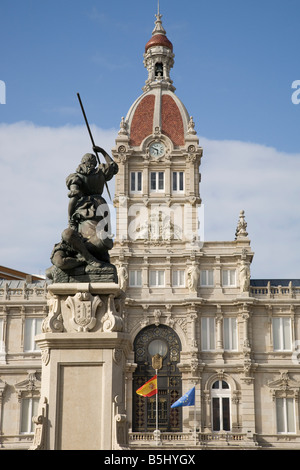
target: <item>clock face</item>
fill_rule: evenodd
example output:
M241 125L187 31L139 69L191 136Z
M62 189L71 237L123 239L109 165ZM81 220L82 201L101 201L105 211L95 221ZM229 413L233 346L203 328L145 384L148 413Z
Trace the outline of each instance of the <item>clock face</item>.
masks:
M159 157L163 155L165 151L165 148L163 143L159 142L155 142L153 143L152 143L149 149L149 152L152 157Z

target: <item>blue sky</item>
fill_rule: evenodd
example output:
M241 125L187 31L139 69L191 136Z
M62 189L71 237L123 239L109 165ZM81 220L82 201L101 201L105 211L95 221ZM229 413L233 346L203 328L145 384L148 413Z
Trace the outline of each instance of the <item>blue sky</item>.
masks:
M292 103L292 82L300 79L299 55L300 33L299 22L300 0L191 0L184 2L177 0L160 0L163 24L174 46L175 64L171 74L177 94L193 117L204 153L202 168L202 196L205 207L206 239L232 239L240 209L245 209L250 238L256 255L252 270L255 277L300 277L299 233L300 227L298 176L300 160L300 106ZM6 104L0 104L0 192L2 204L2 215L7 225L1 236L0 264L31 272L42 272L49 264L49 254L65 224L65 210L61 208L67 202L64 179L77 165L83 151L89 151L89 140L75 93L80 92L89 120L107 151L113 146L121 118L140 94L147 76L143 63L144 47L153 31L157 0L110 0L0 0L0 79L6 83Z
M7 105L0 108L2 122L30 121L40 125L60 126L67 124L82 124L75 92L80 92L91 121L103 128L117 127L120 119L140 92L146 78L146 71L143 66L142 59L145 44L151 35L157 4L156 0L105 1L101 0L2 0L0 9L1 21L0 39L1 57L0 79L5 81L7 88ZM167 35L173 43L176 56L172 75L178 94L195 118L199 133L213 139L234 139L274 146L279 150L298 151L300 142L300 108L291 103L291 85L294 80L300 79L298 53L300 38L299 18L300 4L298 0L191 0L184 2L177 0L160 0L160 6Z

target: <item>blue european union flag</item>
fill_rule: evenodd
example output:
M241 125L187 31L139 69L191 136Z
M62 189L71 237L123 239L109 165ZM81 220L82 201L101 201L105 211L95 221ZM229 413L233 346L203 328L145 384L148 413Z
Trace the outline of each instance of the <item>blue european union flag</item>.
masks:
M179 407L184 406L190 406L195 405L195 387L194 387L190 390L184 395L174 403L171 406L171 408Z

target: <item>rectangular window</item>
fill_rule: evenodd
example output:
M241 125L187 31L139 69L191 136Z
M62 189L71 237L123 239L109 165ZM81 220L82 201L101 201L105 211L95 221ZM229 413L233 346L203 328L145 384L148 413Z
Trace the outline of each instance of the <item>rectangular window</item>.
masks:
M142 285L142 271L140 270L130 270L129 273L129 286L132 287L141 287Z
M228 317L230 318L224 318L224 323L223 321L224 329L224 349L227 350L237 350L237 322L236 318Z
M185 287L185 271L183 270L174 270L172 273L172 285L175 287Z
M223 270L222 273L222 285L225 286L235 286L236 284L236 271L235 269L233 270Z
M164 172L150 172L150 190L153 192L163 192L164 190Z
M212 400L212 405L213 423L213 431L220 431L220 413L219 398L215 397L213 397Z
M34 431L34 424L32 421L33 417L38 415L38 410L39 398L23 398L21 404L21 433L33 433Z
M213 425L213 431L219 431L221 430L226 431L230 431L230 404L229 397L213 397L212 400Z
M291 334L291 319L284 317L276 317L272 319L273 331L273 346L275 351L291 351L292 347Z
M295 406L293 398L276 398L276 411L277 429L277 433L295 433Z
M164 287L165 281L165 272L161 270L151 270L149 274L149 281L150 287Z
M214 350L215 348L215 319L212 317L202 317L201 320L201 342L202 350Z
M212 286L214 285L214 281L213 270L201 270L200 275L200 286Z
M183 192L184 190L184 172L182 171L174 171L173 173L173 177L172 186L173 192Z
M142 172L140 171L135 171L130 173L130 190L132 193L141 192L142 192Z
M41 318L26 318L25 321L25 325L24 346L24 351L34 351L38 350L34 339L37 334L41 333L41 326L43 319Z

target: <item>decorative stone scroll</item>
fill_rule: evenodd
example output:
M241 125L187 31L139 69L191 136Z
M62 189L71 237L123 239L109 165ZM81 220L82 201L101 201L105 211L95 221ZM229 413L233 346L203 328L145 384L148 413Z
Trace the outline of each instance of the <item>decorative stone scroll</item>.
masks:
M113 295L109 295L107 301L107 307L106 312L102 319L103 327L103 331L106 332L118 332L123 330L123 320L118 314L116 310L115 305L114 297Z
M52 332L63 332L64 329L63 320L61 313L61 305L59 296L55 295L48 297L47 303L49 307L49 312L47 317L43 320L41 329L43 333Z
M44 398L44 403L42 407L42 411L40 415L36 416L33 417L32 420L35 424L35 430L33 442L31 446L30 445L29 450L46 450L46 434L48 415L48 402L46 398Z

